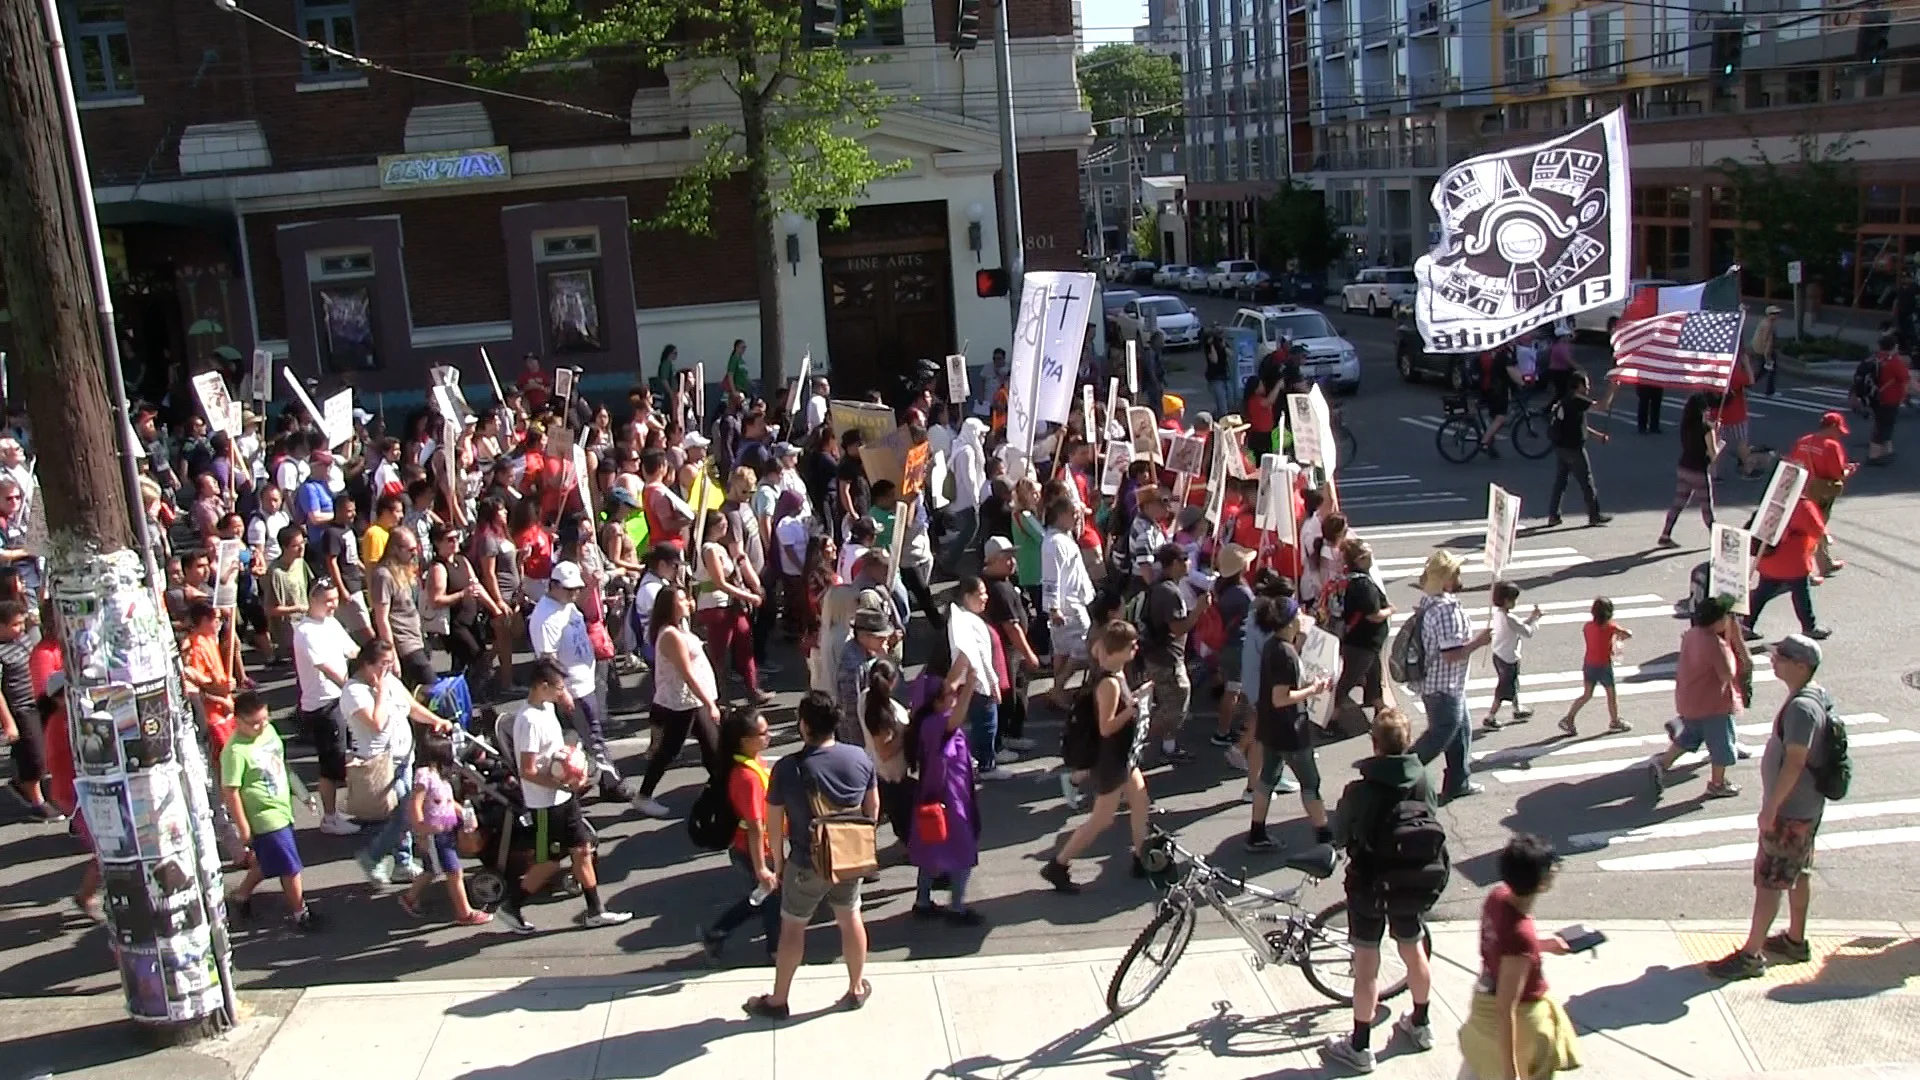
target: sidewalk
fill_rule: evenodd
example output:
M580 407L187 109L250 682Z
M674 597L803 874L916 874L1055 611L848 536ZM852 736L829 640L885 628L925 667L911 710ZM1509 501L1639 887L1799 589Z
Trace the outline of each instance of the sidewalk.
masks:
M877 1077L1220 1078L1321 1076L1316 1045L1350 1021L1291 969L1254 973L1238 940L1196 941L1159 992L1134 1014L1109 1023L1101 1000L1119 950L1011 958L889 963L870 968L873 998L858 1014L827 1011L845 988L843 968L804 968L793 993L794 1018L778 1025L744 1017L740 1004L769 985L766 969L730 969L681 978L486 980L319 987L305 991L249 1073L264 1080L334 1080L349 1066L356 1080L481 1080L643 1077L802 1080ZM1735 924L1637 922L1601 925L1611 941L1589 957L1547 957L1547 979L1581 1028L1586 1078L1797 1076L1920 1080L1920 924L1815 925L1815 963L1777 969L1764 978L1728 986L1705 976L1698 966L1731 950L1743 933ZM1455 1038L1478 967L1476 926L1454 922L1434 928L1436 1050L1421 1055L1388 1043L1376 1075L1395 1080L1459 1075Z

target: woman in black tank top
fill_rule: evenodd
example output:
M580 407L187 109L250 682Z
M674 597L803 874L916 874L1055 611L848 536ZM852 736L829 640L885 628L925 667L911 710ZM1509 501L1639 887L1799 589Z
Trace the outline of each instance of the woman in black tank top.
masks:
M490 619L492 598L477 586L477 577L469 560L458 552L457 532L448 525L436 525L432 531L433 555L423 592L428 605L445 610L447 621L447 647L453 662L452 674L465 674L471 691L477 694L483 690L492 673L494 655L490 647Z
M1040 873L1058 892L1079 892L1080 886L1072 881L1069 867L1072 859L1084 852L1111 825L1123 798L1129 805L1134 877L1145 876L1138 856L1147 838L1148 797L1145 780L1137 766L1136 742L1141 726L1123 672L1138 648L1137 630L1129 623L1113 619L1090 634L1089 653L1097 673L1077 699L1069 726L1069 740L1085 747L1091 739L1091 755L1079 754L1090 769L1097 795L1088 819L1066 840Z

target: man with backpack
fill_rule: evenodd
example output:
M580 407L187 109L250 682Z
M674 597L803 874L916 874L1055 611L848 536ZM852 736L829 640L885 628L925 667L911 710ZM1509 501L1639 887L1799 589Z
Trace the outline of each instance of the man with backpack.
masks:
M1822 660L1822 647L1808 636L1790 635L1772 646L1772 670L1788 691L1761 758L1763 797L1758 817L1758 850L1753 867L1755 896L1748 938L1740 949L1706 966L1709 975L1732 980L1758 977L1767 971L1769 954L1788 963L1806 963L1811 957L1806 935L1813 851L1826 801L1845 798L1851 778L1846 729L1829 694L1813 680ZM1768 935L1785 894L1790 919L1784 933Z
M1354 1018L1351 1036L1331 1036L1320 1050L1325 1063L1370 1073L1375 1065L1370 1033L1376 1008L1381 943L1390 929L1407 971L1413 1008L1392 1026L1415 1050L1431 1050L1435 1040L1429 1017L1431 969L1425 946L1427 916L1445 887L1450 870L1445 833L1436 816L1436 805L1420 759L1410 753L1411 725L1396 708L1380 710L1370 730L1374 755L1355 764L1361 777L1346 786L1333 813L1334 844L1348 854L1346 883L1350 940L1354 953Z
M1409 621L1397 632L1390 648L1389 667L1394 680L1418 690L1429 724L1412 750L1423 764L1444 755L1443 798L1451 799L1480 793L1485 789L1469 780L1471 729L1466 697L1469 663L1472 653L1491 644L1491 630L1484 628L1476 632L1456 595L1461 587L1462 557L1441 549L1428 557L1418 583L1423 596Z

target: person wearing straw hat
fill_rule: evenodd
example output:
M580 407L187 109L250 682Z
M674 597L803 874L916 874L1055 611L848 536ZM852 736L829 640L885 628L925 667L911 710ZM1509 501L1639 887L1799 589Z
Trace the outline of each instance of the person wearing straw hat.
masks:
M1491 643L1490 629L1474 630L1457 596L1461 583L1462 556L1442 549L1429 555L1418 581L1423 596L1414 612L1425 662L1418 689L1429 722L1412 749L1424 765L1443 755L1445 760L1441 796L1443 800L1481 793L1485 789L1469 780L1471 729L1466 693L1471 654Z

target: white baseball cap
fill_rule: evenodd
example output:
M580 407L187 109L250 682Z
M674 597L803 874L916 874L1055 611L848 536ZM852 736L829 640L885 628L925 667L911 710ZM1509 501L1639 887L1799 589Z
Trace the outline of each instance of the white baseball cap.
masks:
M570 561L561 561L554 566L549 577L550 584L569 589L583 588L585 583L582 571L578 564Z

